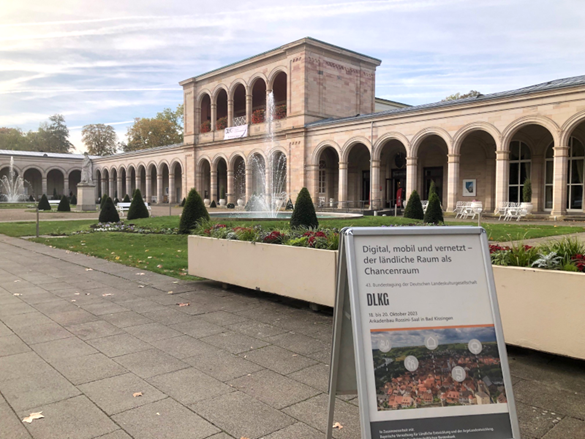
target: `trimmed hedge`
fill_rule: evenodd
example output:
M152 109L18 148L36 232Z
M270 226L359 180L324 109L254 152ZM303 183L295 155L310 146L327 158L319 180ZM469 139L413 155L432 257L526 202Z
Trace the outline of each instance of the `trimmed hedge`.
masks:
M429 202L423 219L424 223L431 224L439 224L444 222L442 210L440 200L436 192L437 191L432 191L429 198Z
M149 212L142 198L140 190L137 189L134 194L131 204L129 208L127 216L127 220L130 220L144 218L149 218ZM125 196L128 197L128 195Z
M128 194L126 194L123 199L123 202L131 202L130 198Z
M211 205L210 203L210 208L216 208L217 206L216 202L214 201L216 200L212 200Z
M415 189L411 194L408 200L404 213L404 217L412 219L423 220L424 214L421 201L418 193Z
M70 203L73 205L77 205L77 198L74 194L71 198Z
M70 212L71 210L68 198L66 196L62 196L61 200L58 206L57 211L64 212Z
M186 200L184 197L180 204L180 207L184 207L185 205Z
M311 197L308 191L304 186L299 193L296 201L294 210L291 217L290 226L293 228L299 227L316 228L319 224Z
M106 202L109 197L107 194L104 194L101 199L100 204L100 210L104 210L103 209Z
M181 216L179 229L179 233L184 234L189 234L192 229L200 222L203 220L209 221L209 214L199 194L195 189L191 189L186 200L184 208Z
M38 204L38 209L40 210L49 211L51 210L51 206L48 201L47 196L44 194L43 194Z
M115 206L111 198L107 197L99 216L99 222L104 223L115 222L119 222L120 218Z

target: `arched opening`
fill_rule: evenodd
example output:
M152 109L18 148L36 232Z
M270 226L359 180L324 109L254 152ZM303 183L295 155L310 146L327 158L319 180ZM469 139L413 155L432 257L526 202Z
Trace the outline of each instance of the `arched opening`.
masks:
M317 184L318 188L318 199L315 200L318 207L333 207L339 198L338 192L339 184L339 156L336 150L332 147L328 146L320 152L318 160L318 180Z
M211 100L210 95L206 94L201 98L200 113L200 133L206 133L211 131Z
M400 208L406 205L406 148L403 143L396 139L391 139L383 144L380 154L380 180L378 186L380 189L380 197L383 201L383 206L392 208L396 205Z
M150 177L149 181L150 185L150 193L148 194L149 202L154 203L159 203L163 200L158 199L158 191L157 176L158 174L156 166L152 163L148 168L150 172Z
M439 135L430 135L423 139L418 149L418 183L417 187L422 188L421 197L424 200L428 200L431 183L434 182L437 193L441 202L447 198L447 160L448 148L446 142Z
M57 169L53 169L48 172L47 177L47 195L49 199L55 200L59 200L63 194L64 190L64 175L62 171Z
M31 194L37 201L42 195L42 174L40 170L36 168L29 168L24 172L23 177L25 181L24 187L25 193L30 196Z
M222 192L224 194L227 192L227 161L223 158L218 158L216 165L216 178L214 182L212 182L215 186L214 193L217 197L216 203L221 199L226 199L225 194L222 198Z
M162 199L156 201L159 203L169 203L170 199L170 177L169 168L166 163L161 163L158 170L162 176Z
M130 196L129 192L127 188L127 178L126 169L122 166L119 171L120 173L121 184L120 185L121 190L119 194L118 195L119 200L122 201L127 193Z
M217 93L216 100L216 116L215 129L219 131L225 129L227 126L227 118L228 114L227 103L228 100L227 93L223 88Z
M456 201L461 201L466 202L474 200L481 201L484 211L493 211L495 207L496 149L496 144L494 139L488 132L481 130L475 130L466 135L461 144L460 153L459 178Z
M262 123L265 121L266 99L266 84L264 80L259 77L254 83L252 89L252 124Z
M517 203L528 202L524 198L523 190L527 179L531 181L532 194L531 201L534 211L541 211L547 203L545 190L546 172L546 155L548 146L554 141L550 132L545 127L535 124L529 124L516 131L507 146L509 152L508 159L508 173L507 177L508 183L508 201Z
M200 163L200 173L199 171L200 178L200 182L199 186L200 188L200 192L204 199L210 199L211 185L211 168L210 163L207 159L203 159Z
M348 198L348 207L365 208L370 205L370 190L371 186L370 171L370 152L367 146L361 143L355 143L350 149L348 157Z
M570 211L583 211L585 207L584 173L585 159L585 121L581 121L572 131L567 145L569 149L568 152L568 161L566 177L566 208ZM549 175L553 173L553 166L552 162L549 163L549 156L552 152L552 148L548 148L551 152L550 154L547 149L546 164L546 181L548 186L549 182ZM551 185L554 180L551 175L550 179ZM561 192L555 189L556 193ZM549 173L549 165L551 169Z
M236 200L240 199L245 201L246 197L246 168L244 158L240 156L237 156L234 161L234 170L235 188L235 192Z
M70 197L74 196L77 197L77 185L80 183L81 179L81 171L79 170L74 170L70 172L69 177L69 194L66 194Z
M128 189L128 193L130 197L131 199L136 189L136 171L133 165L128 168L130 186Z
M146 168L142 165L141 164L138 168L139 180L139 188L141 192L142 197L145 198L146 196Z
M111 169L110 178L110 196L114 199L118 199L119 196L117 183L118 179L118 171L114 168Z
M265 188L266 180L266 165L265 160L263 156L257 153L251 155L248 160L252 170L252 177L251 186L252 194L249 195L248 198L253 195L257 195L258 196L266 194Z
M281 72L274 78L273 85L274 109L274 119L281 119L287 117L287 76L285 72Z
M172 165L171 172L173 176L172 180L174 183L174 188L172 184L171 186L173 189L171 196L171 202L181 202L183 198L183 192L182 183L183 179L182 170L180 163L176 162Z
M101 180L101 196L110 194L109 189L109 172L107 169L103 169Z
M234 115L233 126L238 126L246 124L246 90L243 84L238 84L234 90L233 99L233 109Z

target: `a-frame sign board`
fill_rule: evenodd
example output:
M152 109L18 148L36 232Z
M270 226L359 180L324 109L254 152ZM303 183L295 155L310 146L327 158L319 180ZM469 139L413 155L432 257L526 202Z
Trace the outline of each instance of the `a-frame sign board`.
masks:
M330 383L327 439L331 439L336 395L358 393L362 439L516 439L520 437L504 340L494 283L487 238L484 229L476 227L393 227L387 228L346 228L341 231Z

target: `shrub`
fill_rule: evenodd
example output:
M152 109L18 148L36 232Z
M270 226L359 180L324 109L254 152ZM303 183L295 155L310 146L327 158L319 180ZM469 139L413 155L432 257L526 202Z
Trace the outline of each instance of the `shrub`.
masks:
M263 109L258 109L253 111L252 118L252 124L264 123L265 119L265 110Z
M54 188L53 193L52 200L58 200L61 198L59 198L57 193L56 188Z
M424 214L421 201L418 193L415 189L411 194L407 203L404 213L404 217L407 218L420 220L424 220Z
M286 104L283 104L276 106L275 109L274 119L276 120L281 119L286 117L287 111L287 106Z
M116 197L118 196L116 196L113 201L113 202L116 206L119 202L119 199Z
M43 194L38 204L38 209L41 210L47 211L51 210L51 207L45 194Z
M77 199L75 195L74 194L71 198L70 204L71 203L72 205L76 205L77 203Z
M57 210L61 212L67 212L71 211L71 210L68 198L66 196L62 196L59 204Z
M227 206L228 209L234 209L235 207L234 203L228 203Z
M131 201L129 196L130 195L126 194L123 199L123 202L129 202Z
M187 234L201 222L210 220L209 214L199 194L195 189L191 189L186 200L184 208L181 217L179 229L179 233L183 234Z
M531 182L530 178L528 178L524 181L523 192L522 201L526 203L530 203L531 202L532 194Z
M226 195L225 188L222 186L220 189L220 199L224 199L225 201Z
M291 217L290 224L292 228L302 227L315 228L319 225L314 206L310 195L307 189L304 186L299 193L296 201L294 210Z
M423 218L423 222L429 224L439 224L444 222L442 209L439 198L436 192L432 191L430 194L429 201L426 211Z
M207 133L211 131L211 122L209 121L205 121L201 124L200 131L202 133Z
M148 210L142 198L140 190L137 189L134 193L134 196L128 211L127 218L129 220L144 218L148 218L149 214Z
M99 216L99 222L104 223L119 222L120 218L118 213L111 198L107 197Z
M36 200L34 198L31 194L28 199L28 201L33 202Z
M227 117L223 117L216 120L216 130L222 130L226 128L227 126Z
M288 202L286 204L285 210L293 210L294 208L294 206L291 199L289 198Z
M180 207L184 207L185 205L186 200L184 197L180 204Z
M104 194L101 199L100 204L100 210L103 210L105 203L107 199L108 198L109 198L107 194Z
M215 201L216 200L212 200L210 206L210 208L216 208L217 206L217 205Z

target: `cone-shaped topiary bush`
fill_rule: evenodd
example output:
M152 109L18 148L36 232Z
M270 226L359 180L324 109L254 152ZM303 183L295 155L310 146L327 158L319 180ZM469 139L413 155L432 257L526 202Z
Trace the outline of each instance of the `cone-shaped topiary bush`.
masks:
M527 178L524 182L523 190L523 194L522 201L525 203L531 203L532 193L531 182L530 178Z
M130 195L126 194L123 199L123 202L129 202L131 201L129 196Z
M421 201L418 193L415 189L411 194L407 203L404 213L404 217L406 218L422 220L424 218L424 214Z
M74 194L71 198L71 202L70 200L71 205L76 205L77 203L77 199L75 195Z
M114 222L119 222L120 220L119 215L117 211L111 198L108 196L101 211L99 217L99 222L103 223Z
M134 193L134 196L131 203L130 207L128 211L127 218L129 220L144 218L149 218L149 212L142 198L140 190L137 189Z
M38 209L41 210L51 210L51 207L45 194L43 194L38 204Z
M286 204L285 210L293 210L294 208L294 206L291 199L289 198L288 202Z
M423 219L424 223L433 224L439 224L444 222L443 218L443 214L439 198L436 191L431 191L429 198L429 202Z
M100 210L103 210L105 203L107 199L108 198L109 198L107 194L103 194L100 203Z
M33 202L36 200L34 198L33 195L30 195L28 199L28 201Z
M67 212L71 211L71 210L68 198L66 196L62 196L59 204L57 210L61 212Z
M186 202L186 200L184 197L180 204L180 207L184 207Z
M304 186L299 193L297 198L290 222L290 226L294 228L297 227L306 227L315 228L319 225L314 206L308 190Z
M209 214L199 194L195 189L191 189L186 200L184 208L181 216L179 229L179 233L183 234L187 234L194 228L196 224L203 220L210 220Z
M210 208L216 208L217 206L216 202L214 201L216 200L212 200L211 205L210 203Z
M430 197L432 193L437 193L435 184L433 180L431 180L431 184L430 184L428 196L430 201Z

